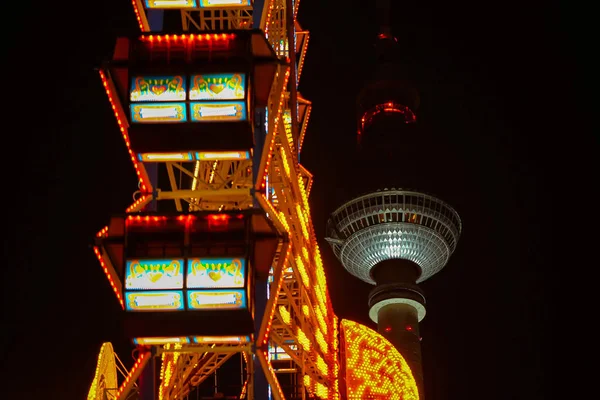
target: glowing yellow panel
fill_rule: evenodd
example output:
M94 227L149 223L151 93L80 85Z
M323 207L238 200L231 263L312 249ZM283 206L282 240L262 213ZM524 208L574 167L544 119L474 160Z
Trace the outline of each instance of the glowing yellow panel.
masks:
M195 0L145 0L146 8L151 9L172 9L191 8L195 8L197 4Z
M134 344L141 345L159 345L171 343L188 343L190 342L189 338L185 337L171 337L173 338L165 337L147 337L143 338L134 338L133 340Z
M188 290L188 308L192 310L210 310L221 309L225 310L230 309L246 309L246 294L244 290L238 289L232 289L230 290L206 290L196 291Z
M244 160L250 157L249 151L222 151L220 152L196 152L196 159L199 160Z
M346 365L345 369L347 400L361 400L365 399L378 400L419 400L418 389L410 368L402 356L388 340L375 331L361 324L347 320L341 321L345 346Z
M240 258L196 258L188 260L188 265L186 287L189 288L243 288L245 280L245 260Z
M126 260L125 289L179 289L183 288L183 259L154 259L150 260Z
M193 157L192 153L188 152L184 153L142 153L138 154L139 161L146 162L154 162L177 161L192 161Z
M222 73L218 74L214 74L192 75L189 96L190 100L237 100L244 99L245 95L245 74L239 73Z
M131 102L150 101L182 101L186 100L186 88L183 76L136 76L131 79L130 98Z
M137 291L135 292L126 292L125 294L127 311L169 311L182 310L184 309L183 300L183 291Z
M191 121L198 122L232 121L246 121L246 103L242 101L210 102L206 102L191 102L190 105Z
M207 8L213 7L240 6L251 6L251 0L199 0L200 7Z
M134 123L162 123L185 122L187 118L186 106L185 103L133 103L130 105L131 117L131 121Z
M195 343L211 343L232 344L245 344L250 342L250 336L198 336L193 338Z

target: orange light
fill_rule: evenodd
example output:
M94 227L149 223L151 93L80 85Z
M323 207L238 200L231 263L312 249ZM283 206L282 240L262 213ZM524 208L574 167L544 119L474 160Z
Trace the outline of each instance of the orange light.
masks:
M165 41L166 42L175 41L196 40L223 41L228 41L236 38L236 34L232 33L215 33L211 34L207 33L205 34L189 34L189 36L185 34L178 35L174 34L154 35L143 35L139 37L140 41L147 42L151 42L155 40L159 42Z
M149 352L142 352L134 364L129 373L125 378L123 382L119 388L116 394L116 398L118 399L128 386L129 383L135 376L136 380L139 375L138 369L141 366L143 361L149 356Z
M109 283L115 293L120 305L123 310L124 308L124 303L118 290L118 289L114 283L112 277L109 272L108 269L105 264L101 254L98 247L94 246L93 249L94 252L99 261L102 268L109 281Z
M217 223L220 222L228 222L228 221L230 218L230 216L226 214L212 214L208 216L208 219L212 221Z
M168 220L168 216L155 216L157 215L151 216L147 215L143 217L139 215L133 216L134 215L129 215L126 220L126 225L141 225L139 224L148 225L150 224L155 225Z
M347 320L342 320L343 337L345 342L346 368L346 380L348 400L370 399L403 400L419 400L419 395L416 383L411 370L403 357L393 345L381 335L373 330L361 324Z
M141 31L145 31L142 21L139 10L138 11L136 0L132 0L132 4L134 9L134 11L138 25Z
M228 226L230 218L231 218L230 215L224 214L211 214L207 216L208 221L208 225L209 229L224 229Z
M129 137L128 136L127 131L121 119L121 116L117 110L115 103L114 97L110 87L109 82L102 70L99 71L104 88L107 94L121 132L126 144L128 152L132 161L136 173L141 183L141 188L143 192L151 185L145 181L144 176L141 171L141 169L135 158L133 151L131 150Z

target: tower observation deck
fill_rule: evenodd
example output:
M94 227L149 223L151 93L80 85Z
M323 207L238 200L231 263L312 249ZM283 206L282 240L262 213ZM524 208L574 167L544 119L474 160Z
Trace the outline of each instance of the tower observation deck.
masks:
M379 333L395 346L408 363L419 389L419 397L423 399L423 379L421 359L419 323L426 315L426 295L418 284L433 276L446 265L455 249L462 230L462 222L457 212L447 203L432 195L419 191L400 187L425 187L431 191L444 177L443 173L427 167L427 158L438 150L435 142L427 141L427 134L419 129L416 112L420 101L419 95L409 77L401 44L392 36L389 23L390 1L380 0L376 2L380 27L375 48L376 57L375 72L357 97L357 151L349 159L346 187L339 191L347 197L345 202L332 213L327 223L327 241L346 270L356 277L374 286L369 295L369 316L377 325Z

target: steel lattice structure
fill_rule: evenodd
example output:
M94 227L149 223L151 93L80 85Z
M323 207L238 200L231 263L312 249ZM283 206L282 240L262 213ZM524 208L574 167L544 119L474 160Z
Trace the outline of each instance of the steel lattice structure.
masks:
M126 114L116 95L115 85L107 71L101 69L100 74L140 183L135 202L125 211L130 214L142 211L151 203L171 203L179 213L201 210L224 211L260 207L266 212L281 236L270 273L269 296L260 327L252 338L223 342L216 338L204 338L202 343L146 343L138 348L140 356L118 387L108 388L100 384L102 374L96 373L87 399L124 399L130 396L144 367L153 356L161 358L159 398L166 400L182 399L209 378L235 354L241 354L245 365L245 384L239 398L253 399L253 358L257 358L270 386L273 398L284 400L280 380L281 374L294 375L302 388L297 398L306 398L310 394L321 399L338 399L338 321L334 314L327 290L324 270L312 226L308 201L312 175L297 162L310 114L311 103L296 92L297 84L293 77L299 79L310 34L301 28L295 18L300 1L266 0L262 8L255 8L250 1L240 1L238 6L228 6L224 2L150 1L132 0L135 13L142 34L152 34L148 15L161 3L165 13L180 13L182 31L192 33L211 31L249 29L256 25L262 30L281 61L277 68L266 108L266 136L260 160L246 159L207 159L188 162L168 160L152 162L168 174L168 184L153 181L146 162L140 159L131 151ZM103 246L98 244L94 250L114 289L122 285ZM269 351L276 348L285 353L285 362L275 360ZM112 350L103 348L100 358L113 357ZM108 238L108 227L98 233L98 239ZM295 42L295 51L289 52L291 41ZM119 291L115 289L119 301L124 305ZM196 7L181 7L193 3Z

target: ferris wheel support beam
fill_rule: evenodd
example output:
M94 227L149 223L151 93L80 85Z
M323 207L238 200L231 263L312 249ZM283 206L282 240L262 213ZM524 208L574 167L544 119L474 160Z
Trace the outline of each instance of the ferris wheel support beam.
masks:
M168 399L181 399L188 395L193 389L195 387L199 385L211 376L228 360L235 354L240 352L238 346L231 351L214 353L205 353L200 361L201 365L199 366L193 365L187 372L185 378L181 380L181 385L177 387L173 387Z
M154 32L158 32L162 31L163 27L164 11L156 9L147 10L147 13L145 12L142 4L142 0L135 0L137 4L137 10L140 10L140 26L144 32L150 31ZM158 179L158 164L150 163L146 163L144 166L149 179L153 187L158 187L159 184ZM153 199L146 205L145 210L150 211L156 211L158 206L157 201ZM181 205L180 201L176 200L177 210L181 209ZM147 26L147 30L143 30L143 28Z
M156 193L156 200L166 200L188 198L210 198L214 200L221 198L230 202L232 197L246 198L252 195L252 189L228 189L206 190L189 190L165 191L158 189Z
M174 172L173 164L171 163L167 163L166 166L170 183L171 185L171 189L174 191L178 189L177 181ZM177 212L182 212L182 208L181 199L177 198L175 199L174 199L176 207Z
M207 345L197 345L179 348L172 348L158 347L156 351L157 355L161 355L165 353L195 354L204 353L237 353L245 351L251 351L252 347L250 344L246 345L224 346Z
M295 41L296 41L294 9L293 0L286 0L286 13L285 17L286 21L286 26L288 45L288 56L290 60L290 74L293 80L290 86L290 101L292 105L290 108L291 116L291 130L294 143L293 154L294 152L294 160L297 161L299 157L298 145L299 141L298 116L298 110L297 106L298 98L298 94L297 90L299 81L298 80L298 73L296 61Z

